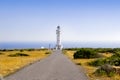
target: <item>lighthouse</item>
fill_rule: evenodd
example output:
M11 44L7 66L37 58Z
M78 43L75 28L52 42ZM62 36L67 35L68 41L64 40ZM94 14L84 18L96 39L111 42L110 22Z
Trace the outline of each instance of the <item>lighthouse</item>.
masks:
M56 50L61 50L62 49L61 45L60 34L60 26L57 26L56 35L56 40L57 38L56 45Z

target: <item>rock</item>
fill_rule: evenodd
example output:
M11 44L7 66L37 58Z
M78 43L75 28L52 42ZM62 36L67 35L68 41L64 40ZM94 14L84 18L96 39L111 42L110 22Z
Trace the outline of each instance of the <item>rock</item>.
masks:
M111 65L107 64L104 65L103 65L100 67L102 71L103 70L108 74L111 72L115 72L115 70Z

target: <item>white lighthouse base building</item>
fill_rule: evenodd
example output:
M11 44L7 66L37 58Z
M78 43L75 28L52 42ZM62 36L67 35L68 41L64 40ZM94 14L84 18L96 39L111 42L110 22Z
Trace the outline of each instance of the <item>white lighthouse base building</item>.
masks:
M63 46L59 45L56 45L56 50L62 50Z

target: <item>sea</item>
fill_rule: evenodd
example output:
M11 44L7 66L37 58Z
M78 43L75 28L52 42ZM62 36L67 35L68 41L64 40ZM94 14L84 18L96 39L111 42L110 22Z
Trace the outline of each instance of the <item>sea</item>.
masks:
M55 48L56 44L55 42L0 42L0 49L22 49L33 48L37 48L35 49L39 48L37 49L42 48ZM120 48L120 42L62 42L61 44L63 48Z

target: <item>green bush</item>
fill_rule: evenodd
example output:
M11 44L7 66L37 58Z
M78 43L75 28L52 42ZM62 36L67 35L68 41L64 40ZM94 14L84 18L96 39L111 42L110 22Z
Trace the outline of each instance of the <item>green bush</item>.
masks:
M120 51L120 48L85 48L83 49L87 49L95 51L97 53L114 53L118 51ZM82 49L83 48L65 48L62 50L73 50L74 51Z
M83 58L87 58L87 59L91 58L95 58L99 57L99 53L98 55L94 50L90 49L81 48L81 49L76 52L75 52L73 56L74 56L74 59Z
M120 66L120 52L115 52L117 53L113 53L115 54L109 58L110 63L111 65Z
M25 50L21 49L20 52L23 52Z
M29 49L26 50L28 51L35 51L35 49L33 48Z
M108 58L102 59L103 58L99 59L98 59L88 63L89 65L96 66L100 66L106 64L108 64L116 66L120 66L120 52L116 52L115 54L114 52L114 55Z
M95 66L100 66L105 64L106 62L106 60L104 59L98 59L96 60L95 60L91 62L87 63L90 65Z
M25 56L30 56L27 54L21 53L17 53L15 54L11 54L7 56L14 57Z

